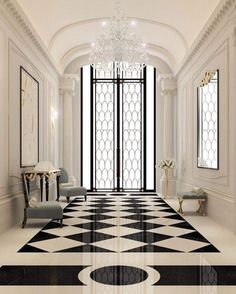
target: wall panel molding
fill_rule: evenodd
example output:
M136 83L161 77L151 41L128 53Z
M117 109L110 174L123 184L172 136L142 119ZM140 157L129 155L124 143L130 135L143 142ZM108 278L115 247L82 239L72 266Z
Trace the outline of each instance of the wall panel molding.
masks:
M16 2L18 1L8 0L0 0L0 12L6 19L13 27L15 31L16 31L20 34L22 38L26 40L26 43L30 43L38 52L58 74L61 74L59 69L51 55L36 31L33 27L29 20L18 3Z
M228 202L232 204L236 201L234 201L234 196L228 193L220 192L219 190L215 190L215 189L203 186L201 186L202 190L203 188L205 192L206 190L206 193L212 196L219 198ZM193 183L193 184L183 181L180 179L179 178L178 183L180 187L188 188L190 190L195 186L197 185Z
M189 52L184 59L179 67L179 68L176 73L178 76L184 70L187 64L189 64L192 59L200 52L202 48L216 32L219 27L219 26L224 24L224 22L228 22L231 21L230 15L232 14L236 6L236 0L223 0L216 9L198 36L196 40L190 49Z

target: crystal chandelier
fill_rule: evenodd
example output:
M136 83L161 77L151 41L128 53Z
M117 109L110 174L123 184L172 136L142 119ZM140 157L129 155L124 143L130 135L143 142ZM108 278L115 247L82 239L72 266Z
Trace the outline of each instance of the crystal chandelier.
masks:
M131 27L132 23L129 24L126 16L121 8L120 1L116 2L115 14L110 20L109 22L103 22L103 30L100 36L92 46L89 60L91 64L97 71L110 72L116 70L119 75L123 72L130 72L134 71L142 70L147 63L148 59L148 54L146 49L146 45L139 39L137 37Z

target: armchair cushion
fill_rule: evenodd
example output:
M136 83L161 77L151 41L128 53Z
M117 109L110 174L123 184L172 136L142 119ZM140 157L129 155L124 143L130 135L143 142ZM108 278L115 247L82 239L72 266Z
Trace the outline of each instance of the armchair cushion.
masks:
M30 207L26 208L27 217L30 218L37 218L62 219L63 217L63 211L62 207L57 203L59 202L52 201L50 202L41 202L35 207Z
M87 193L87 192L86 188L82 187L72 186L60 186L60 196L64 196L68 197L73 196L86 195Z

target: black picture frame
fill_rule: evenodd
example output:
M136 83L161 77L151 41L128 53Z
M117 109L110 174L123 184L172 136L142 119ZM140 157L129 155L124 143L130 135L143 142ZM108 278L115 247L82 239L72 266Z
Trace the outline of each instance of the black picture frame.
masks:
M208 167L199 165L199 157L200 149L199 147L201 143L200 140L200 113L201 109L200 104L200 86L197 87L197 168L203 169L214 170L219 170L219 128L219 105L219 86L220 80L219 73L219 69L216 70L217 76L217 121L216 119L217 123L217 166L215 167Z
M20 167L22 168L35 166L39 160L39 82L22 66L20 66ZM30 94L28 92L28 98L31 98L31 104L36 107L32 107L32 113L26 113L26 104L27 100L25 96L26 91L29 91L29 89L25 89L26 85L33 88L30 89ZM35 139L36 142L33 141L32 143L35 143L34 146L27 142L27 130L24 129L31 127L32 133L31 137ZM31 155L34 160L30 161L30 158L27 162L25 153L29 159ZM27 123L30 115L32 120ZM36 93L31 93L34 89Z

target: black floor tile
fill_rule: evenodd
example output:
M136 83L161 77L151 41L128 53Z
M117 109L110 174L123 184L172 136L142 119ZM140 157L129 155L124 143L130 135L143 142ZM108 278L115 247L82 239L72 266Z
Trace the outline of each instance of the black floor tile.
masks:
M103 248L96 246L85 244L87 245L77 246L79 247L74 247L58 251L56 252L60 253L64 253L69 252L67 253L74 252L105 252L103 253L107 252L111 252L109 253L115 252L104 248Z
M148 273L142 269L136 267L117 265L113 266L109 266L97 269L92 272L91 271L90 277L95 281L99 283L100 283L113 286L117 286L128 285L137 284L144 281L148 278Z
M41 253L46 253L48 252L41 249L39 249L30 245L27 244L23 246L18 252L25 253L38 253L36 252Z
M52 221L48 223L42 230L46 230L56 228L60 228L61 226L60 222L58 222ZM67 226L63 224L63 227ZM64 215L63 218L64 220Z
M160 227L161 227L164 225L154 224L155 223L141 222L142 221L123 225L125 227L127 227L141 230L143 231L152 229Z
M206 246L195 250L190 252L203 252L201 253L208 252L213 252L215 253L220 251L216 248L216 247L211 244L210 244Z
M38 242L39 241L49 240L51 239L58 238L58 236L53 235L53 234L42 231L41 231L35 235L28 243Z
M123 252L147 252L145 253L152 252L176 252L174 253L178 252L182 252L180 251L179 251L172 249L167 248L154 245L150 244L146 245L136 248L125 251Z
M204 242L208 243L208 240L199 233L200 232L195 231L194 232L188 233L180 236L181 238L197 241Z
M133 209L126 209L121 211L127 212L139 214L150 212L154 211L153 210L147 209L135 208L131 208Z
M83 216L79 217L81 218L93 221L97 221L109 219L115 218L114 216L110 216L102 214L93 214L95 215Z
M96 213L98 214L110 212L114 211L114 210L103 208L96 208L92 209L93 208L86 210L84 210L85 212Z
M74 234L74 235L67 236L67 238L78 241L85 243L91 243L100 241L114 238L114 236L113 235L103 234L105 233L101 233L94 231L95 232L90 231L92 232L86 232L78 234Z
M116 226L112 224L110 224L99 222L89 222L91 223L86 223L75 225L75 227L79 227L85 229L93 231L96 230L112 227Z
M171 219L177 220L181 220L186 221L182 218L184 217L182 217L178 214L177 213L174 215L166 216L166 218Z
M173 227L184 228L184 229L195 230L195 228L185 221L175 224L169 226Z
M0 285L7 285L11 286L18 285L40 285L72 285L83 286L84 284L79 280L78 276L79 272L89 266L45 266L38 265L34 266L2 266L0 269Z
M173 237L171 236L166 235L155 233L154 233L147 231L143 231L141 232L140 232L128 235L122 236L122 238L130 239L133 240L148 243L152 243L164 240L171 238Z
M134 220L141 221L153 219L158 217L155 216L151 216L142 214L135 214L133 215L123 216L122 218Z

